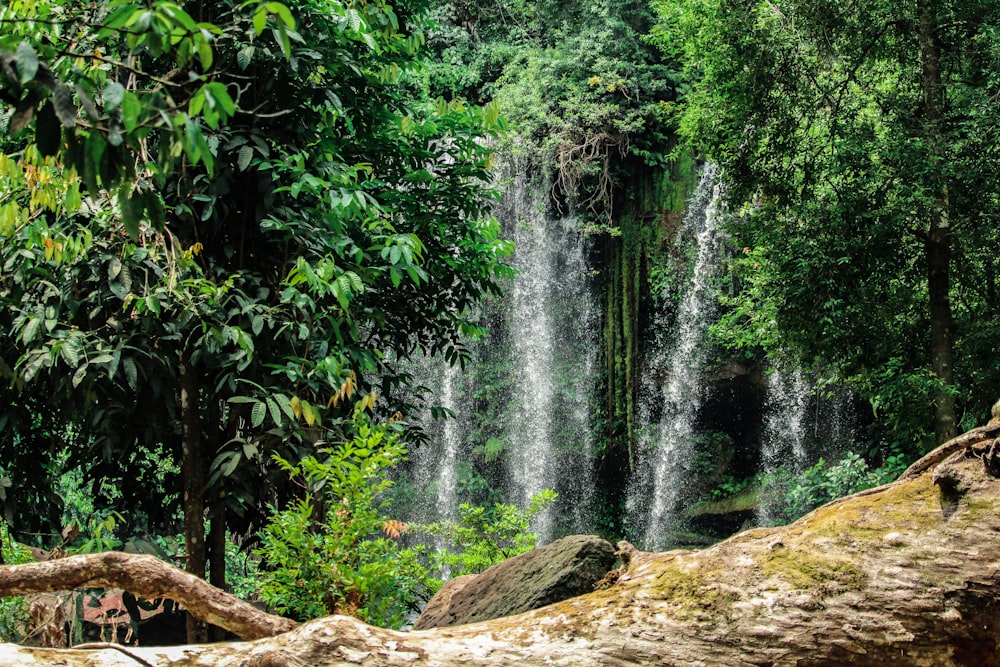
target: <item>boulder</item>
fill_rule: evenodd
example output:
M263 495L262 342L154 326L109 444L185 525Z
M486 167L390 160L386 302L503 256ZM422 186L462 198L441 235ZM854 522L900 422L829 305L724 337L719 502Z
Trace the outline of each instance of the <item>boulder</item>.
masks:
M576 535L564 538L545 546L507 560L479 574L456 578L444 586L431 601L413 626L414 630L459 625L522 613L593 591L595 586L613 566L616 559L614 546L597 536Z

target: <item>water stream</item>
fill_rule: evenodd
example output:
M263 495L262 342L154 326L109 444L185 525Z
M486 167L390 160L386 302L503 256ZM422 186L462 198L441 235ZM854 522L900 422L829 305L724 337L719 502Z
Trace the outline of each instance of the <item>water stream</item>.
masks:
M587 257L587 241L579 231L576 217L551 212L550 185L543 179L530 180L523 169L517 172L497 213L507 235L516 242L514 263L520 272L508 291L507 325L511 352L510 364L514 377L507 425L509 497L522 508L542 489L554 489L561 496L554 508L540 516L535 526L541 544L554 538L557 521L563 530L584 530L588 519L593 487L590 413L597 336Z
M681 486L689 476L695 450L696 420L705 395L704 367L708 352L707 330L716 311L717 295L715 280L722 264L723 234L717 224L722 213L722 199L715 166L710 164L704 168L697 187L688 203L681 234L693 237L696 250L693 270L671 328L667 322L658 322L660 328L671 332L663 345L650 356L645 374L649 381L663 377L662 384L647 391L658 408L658 419L646 427L647 435L640 452L640 466L629 493L627 512L629 521L642 542L642 548L661 548L672 543L676 529L677 500Z
M797 474L801 473L809 464L808 443L809 430L808 419L812 388L801 370L796 367L789 368L777 367L770 373L760 451L761 455L760 472L773 475L781 466ZM757 512L757 524L762 525L771 525L777 517L773 516L773 507L763 498Z
M411 451L411 472L415 485L426 492L424 501L412 509L412 515L406 518L411 521L429 522L452 521L456 519L459 502L458 495L458 469L461 445L467 425L460 417L458 397L463 391L461 371L456 367L450 366L442 358L423 358L412 363L414 373L431 391L427 398L428 408L420 422L420 427L426 437L426 442ZM450 412L454 417L432 418L430 406Z
M542 178L528 178L527 169L511 170L512 178L495 213L507 236L517 243L512 262L520 273L506 286L504 296L486 305L489 338L472 346L476 359L462 371L439 360L423 360L417 371L433 393L427 403L450 410L456 418L431 420L429 416L421 423L429 441L413 453L411 479L423 492L423 508L414 508L413 517L426 521L455 520L460 501L460 465L492 467L492 472L480 471L493 482L504 480L500 500L526 508L534 495L547 488L558 492L557 503L537 518L534 527L541 545L565 533L591 530L594 489L591 413L598 339L595 307L587 259L588 245L575 217L552 212L549 183ZM495 468L502 463L502 475Z

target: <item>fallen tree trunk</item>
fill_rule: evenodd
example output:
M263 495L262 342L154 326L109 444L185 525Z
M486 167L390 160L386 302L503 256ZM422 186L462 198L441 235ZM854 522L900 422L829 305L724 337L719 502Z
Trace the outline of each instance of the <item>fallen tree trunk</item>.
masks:
M0 566L0 597L33 593L52 592L80 588L120 588L147 599L166 598L179 602L195 617L227 630L244 639L256 639L286 632L298 626L292 620L262 612L245 601L212 586L205 581L152 556L109 552L96 554L82 555L14 566Z
M322 618L280 635L251 642L155 649L106 649L89 652L1 647L0 665L134 665L226 667L396 665L562 665L571 666L678 665L980 665L1000 664L1000 481L991 472L993 431L952 448L949 456L888 486L831 503L786 527L749 530L709 549L655 554L630 551L621 577L607 588L517 616L468 625L407 633L378 629L346 617ZM20 566L6 566L6 579L17 578Z

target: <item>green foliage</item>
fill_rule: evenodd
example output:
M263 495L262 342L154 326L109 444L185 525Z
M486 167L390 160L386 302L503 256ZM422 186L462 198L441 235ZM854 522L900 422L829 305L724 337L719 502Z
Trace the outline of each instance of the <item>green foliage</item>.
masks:
M471 3L457 0L439 3L434 12L437 23L428 40L436 55L428 71L429 89L446 96L496 99L510 122L514 137L508 143L508 152L526 155L535 166L542 166L555 175L555 194L589 216L592 229L609 229L616 188L628 188L623 164L629 155L649 165L664 165L668 141L669 111L676 94L677 68L666 63L643 38L653 18L644 2L611 3L604 0L578 0L560 3Z
M17 642L21 640L21 635L28 620L27 611L27 603L23 597L15 596L0 598L0 641L9 642ZM32 558L29 551L14 541L6 524L0 520L0 562L9 565L31 562Z
M873 470L861 456L852 452L846 452L836 464L829 464L821 458L812 466L798 474L783 468L763 479L760 494L761 503L770 507L768 514L774 516L776 523L789 522L830 501L859 491L892 481L907 468L903 454L892 455L881 467Z
M338 613L356 615L369 623L398 628L409 614L428 598L434 585L412 549L402 549L397 538L407 527L384 516L385 493L392 484L387 472L406 455L396 433L387 425L372 425L360 411L354 421L355 434L341 444L321 449L322 459L311 455L295 465L277 457L278 464L304 489L304 496L281 510L274 509L266 527L260 532L261 546L257 552L262 560L259 571L261 599L283 614L302 620Z
M443 538L445 547L432 554L433 567L453 577L480 572L515 555L529 551L535 547L537 536L530 527L533 520L555 502L557 494L551 490L546 489L532 497L527 508L518 508L515 504L497 503L491 508L462 503L459 509L459 519L455 522L442 522L414 527L415 531Z
M254 555L244 550L232 540L227 540L226 547L226 576L227 586L234 595L245 600L259 600L259 584L260 580L259 567L259 559Z
M729 200L737 214L731 229L736 260L731 265L738 289L726 299L730 310L713 331L729 347L772 354L790 350L809 366L831 370L872 403L882 427L917 453L930 445L934 413L929 407L956 395L975 416L966 425L984 420L994 394L1000 367L980 344L996 330L997 292L991 288L998 261L981 253L996 244L996 225L983 225L998 212L998 185L997 114L983 112L983 100L996 97L999 13L993 3L929 2L935 46L939 50L944 102L940 120L927 117L926 103L936 98L925 68L915 5L866 0L846 12L835 2L742 3L729 0L660 0L656 43L685 65L686 92L678 101L680 129L695 150L722 165ZM942 263L932 255L932 222L942 209L942 191L952 255ZM942 349L954 344L954 383L940 367ZM931 309L930 293L950 304L951 313ZM950 278L950 289L941 288L941 277ZM949 337L939 333L950 324Z
M754 477L750 477L739 480L728 474L720 484L712 489L709 493L710 500L719 500L734 496L744 491L753 486L756 481Z
M130 507L121 535L176 528L182 471L208 467L192 488L208 490L210 517L242 530L260 524L263 487L287 497L288 485L272 464L272 452L297 462L321 439L337 440L357 401L391 414L408 407L407 379L395 373L385 360L424 351L456 362L468 355L463 338L481 333L473 306L510 274L503 260L511 251L489 214L491 155L482 140L503 129L495 108L425 98L413 85L423 57L424 1L346 3L314 0L289 9L281 3L73 3L51 0L0 7L1 99L8 130L0 157L0 339L0 450L12 486L3 499L5 513L20 532L59 532L51 457L69 447L68 467L120 489L120 507ZM182 375L195 379L192 405L180 404ZM178 462L178 469L156 470L160 459ZM196 442L182 443L181 423Z

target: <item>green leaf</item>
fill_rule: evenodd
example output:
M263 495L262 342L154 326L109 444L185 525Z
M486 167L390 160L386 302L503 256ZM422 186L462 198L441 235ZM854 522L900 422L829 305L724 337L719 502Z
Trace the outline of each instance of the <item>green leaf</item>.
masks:
M126 379L130 388L134 390L138 390L138 378L137 365L133 359L128 357L123 360L122 365Z
M232 452L230 458L221 468L221 473L224 477L228 477L232 475L238 467L241 461L241 455L237 452Z
M141 197L131 195L129 191L131 184L125 184L118 190L118 201L124 227L130 238L134 241L139 241L139 230L140 224L144 210L144 206Z
M284 4L277 2L267 2L265 6L267 11L277 16L289 30L295 30L295 20L288 8Z
M65 362L70 366L75 368L79 365L83 352L83 348L81 340L79 336L70 336L61 343L60 350L60 355Z
M282 425L282 415L278 405L272 397L265 398L271 418L277 427Z
M362 19L360 14L355 8L351 7L346 10L345 16L347 19L349 28L353 31L359 31L362 26Z
M86 376L87 372L88 364L84 362L84 365L80 366L74 374L71 380L72 388L77 388L82 382Z
M251 412L251 423L254 428L259 427L263 422L266 415L266 407L265 403L257 401L254 405Z
M64 128L69 129L74 128L76 123L77 111L73 98L72 90L67 86L63 84L59 84L53 92L53 103L56 114Z
M201 38L196 38L197 48L200 62L204 71L208 71L211 67L213 62L213 51L210 42L202 36L198 36Z
M273 399L277 402L285 414L290 420L295 421L296 417L292 404L289 398L284 394L273 394Z
M123 85L117 82L111 82L104 88L104 100L106 112L116 109L122 104L126 92Z
M245 145L239 150L237 164L240 171L245 171L249 166L253 156L253 148L249 145Z
M28 42L22 41L18 46L16 52L16 68L19 83L23 86L34 79L38 73L39 65L38 57L33 48Z
M123 266L121 260L116 256L112 256L108 263L107 272L109 280L116 280L122 271Z
M191 98L188 103L188 114L191 116L195 116L201 113L205 104L209 100L204 87L201 87Z
M227 88L224 83L214 82L206 85L210 92L215 104L222 109L226 117L230 117L235 114L236 108L235 103L230 96Z
M280 28L276 28L271 31L273 36L279 45L283 56L287 59L291 57L291 49L288 35L284 29Z
M23 329L21 337L22 342L26 345L30 344L35 338L42 323L42 318L32 318Z
M255 52L255 46L249 45L237 52L237 64L241 70L246 70L251 63Z
M137 127L140 121L143 109L142 104L137 96L129 91L125 91L121 104L121 117L124 128L127 133L133 132Z
M264 5L258 7L255 13L252 21L254 29L257 35L261 35L266 26L268 15Z
M146 220L156 229L162 229L165 218L164 206L160 194L153 190L147 190L142 193L141 198L145 213Z

